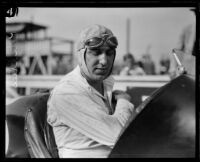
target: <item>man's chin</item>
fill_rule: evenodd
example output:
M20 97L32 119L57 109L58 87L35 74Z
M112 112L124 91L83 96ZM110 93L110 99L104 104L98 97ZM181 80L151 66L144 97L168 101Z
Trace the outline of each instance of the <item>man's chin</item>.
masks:
M107 75L97 74L93 76L93 80L98 81L102 81L107 78Z

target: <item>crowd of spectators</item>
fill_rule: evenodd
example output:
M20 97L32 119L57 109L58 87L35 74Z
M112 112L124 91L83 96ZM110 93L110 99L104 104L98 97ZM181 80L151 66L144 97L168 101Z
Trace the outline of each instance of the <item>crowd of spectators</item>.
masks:
M116 75L124 76L137 75L167 75L169 74L170 64L170 60L168 56L162 55L160 59L158 69L156 73L156 67L155 63L150 54L146 54L142 55L141 59L137 60L136 60L135 56L131 53L128 53L123 56L123 60L120 64L120 66L118 65L114 65L113 70L113 74ZM55 57L53 62L52 65L52 75L63 75L71 71L73 67L72 66L72 60L70 60L66 57ZM21 61L17 63L17 74L27 75L28 67L26 66L25 65L23 61ZM36 72L37 70L37 65L36 67Z
M165 75L169 74L170 62L169 56L168 58L167 56L161 57L161 58L159 62L158 72L156 72L156 66L154 60L152 59L150 54L146 54L142 55L141 59L137 60L136 60L134 55L132 53L128 53L123 56L123 62L120 70L118 70L118 74L122 76L129 75Z

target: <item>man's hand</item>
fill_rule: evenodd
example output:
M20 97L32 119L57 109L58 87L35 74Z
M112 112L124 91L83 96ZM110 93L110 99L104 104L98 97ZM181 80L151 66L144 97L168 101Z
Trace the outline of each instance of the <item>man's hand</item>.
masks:
M115 109L114 116L116 116L124 128L128 126L131 121L136 117L138 113L135 110L134 105L130 102L131 98L131 96L125 92L124 91L116 90L117 91L113 91L113 100L112 98L113 105ZM124 99L125 100L120 100L120 99Z
M118 99L124 99L130 101L131 101L131 96L125 92L120 90L117 90L113 91L113 92L112 96L113 94L113 98L116 102Z

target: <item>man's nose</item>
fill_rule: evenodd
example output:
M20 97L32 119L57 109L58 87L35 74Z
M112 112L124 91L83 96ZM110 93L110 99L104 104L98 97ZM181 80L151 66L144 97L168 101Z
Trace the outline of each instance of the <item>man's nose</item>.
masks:
M108 60L106 53L102 53L99 57L100 61L99 61L102 65L106 65L108 61L107 58Z

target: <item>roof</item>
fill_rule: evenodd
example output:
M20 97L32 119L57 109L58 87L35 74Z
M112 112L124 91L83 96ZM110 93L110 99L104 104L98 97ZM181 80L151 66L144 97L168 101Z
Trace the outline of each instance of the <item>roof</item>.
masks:
M35 24L31 22L10 22L8 23L7 21L6 26L6 33L24 33L37 31L46 29L48 27L46 26Z

